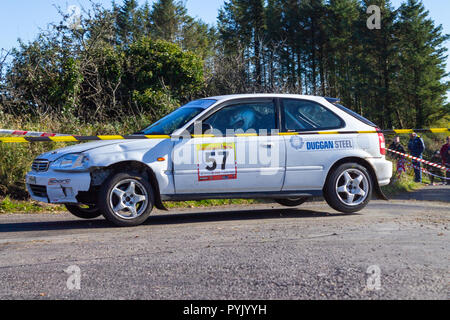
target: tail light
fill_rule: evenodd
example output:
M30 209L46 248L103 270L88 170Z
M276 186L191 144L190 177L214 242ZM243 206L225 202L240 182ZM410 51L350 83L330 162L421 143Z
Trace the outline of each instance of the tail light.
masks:
M384 135L378 127L377 129L379 141L380 153L382 155L386 155L386 146L385 139Z

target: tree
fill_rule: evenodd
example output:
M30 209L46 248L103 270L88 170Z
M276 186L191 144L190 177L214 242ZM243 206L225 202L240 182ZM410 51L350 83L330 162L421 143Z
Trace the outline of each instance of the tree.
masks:
M180 41L181 36L182 32L182 27L185 22L187 15L187 10L184 6L180 1L168 0L159 0L154 3L150 18L153 23L153 34L156 38L165 40L171 42L176 42Z
M163 95L170 95L168 99L175 99L179 101L189 100L201 91L205 85L203 74L203 62L199 57L192 53L183 51L180 47L176 45L163 40L153 40L147 37L143 37L137 42L132 44L127 52L126 74L124 79L131 104L135 112L143 112L150 111L155 115L161 113L157 108L164 107L155 103L162 99Z
M140 21L138 11L138 5L137 0L124 0L123 5L118 7L113 1L113 9L116 13L117 35L117 41L120 45L124 46L128 46L142 35L142 21Z
M224 7L219 11L218 24L222 41L228 53L236 53L236 47L246 48L243 57L248 65L248 72L253 73L253 77L248 77L256 90L260 89L263 83L262 64L262 50L265 40L265 29L266 31L264 1L260 0L231 0L225 3Z
M435 26L433 21L428 17L429 13L425 9L422 2L418 0L409 0L399 8L399 33L400 67L398 77L398 85L401 89L399 93L399 99L403 105L402 110L408 120L407 125L414 125L418 128L422 128L443 116L446 112L444 105L446 98L446 93L450 87L449 82L443 82L442 79L447 76L445 69L446 54L447 49L443 47L444 41L448 40L450 36L442 34L442 26Z

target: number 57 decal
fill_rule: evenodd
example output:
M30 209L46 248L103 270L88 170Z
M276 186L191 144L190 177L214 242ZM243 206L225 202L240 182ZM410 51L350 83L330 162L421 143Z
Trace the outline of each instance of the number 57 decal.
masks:
M212 144L201 144L197 145L197 154L198 176L198 181L209 181L228 180L237 179L236 147L234 143L214 143Z

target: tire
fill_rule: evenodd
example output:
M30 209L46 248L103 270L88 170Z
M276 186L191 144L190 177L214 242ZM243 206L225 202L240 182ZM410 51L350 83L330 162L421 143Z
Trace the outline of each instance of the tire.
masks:
M293 199L295 198L279 199L275 199L276 202L281 205L288 207L295 207L299 206L304 203L310 198L306 197L300 197L302 198Z
M371 176L366 168L356 163L347 163L341 165L332 172L328 178L324 190L324 198L331 207L337 211L344 213L354 213L360 211L365 208L371 199L373 190L373 181Z
M83 208L79 206L75 205L65 205L66 209L72 214L77 217L83 219L94 219L102 215L101 211L95 206L90 206L87 208Z
M146 221L151 214L154 204L154 198L153 189L149 182L141 173L117 173L110 176L101 187L98 199L98 207L108 221L119 227L131 227L140 225Z

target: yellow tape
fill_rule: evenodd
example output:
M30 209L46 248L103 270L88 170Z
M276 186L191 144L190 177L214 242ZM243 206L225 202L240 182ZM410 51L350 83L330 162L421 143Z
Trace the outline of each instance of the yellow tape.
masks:
M51 140L55 142L78 142L78 141L75 137L71 136L57 136L53 137L47 137Z
M101 140L123 140L124 138L123 136L117 135L112 135L108 136L102 135L103 136L99 136L97 137Z
M450 129L442 128L434 128L433 130L433 128L429 130L433 133L445 133L450 131Z
M415 131L411 129L400 129L398 130L393 130L395 133L400 134L412 133Z
M49 141L58 142L80 142L100 140L130 140L161 139L171 139L171 136L167 135L156 135L134 136L110 135L101 135L99 136L90 137L72 136L37 137L8 137L0 138L0 142L7 143L47 142ZM356 134L375 134L380 132L387 134L391 133L402 134L417 132L445 133L450 132L450 128L432 128L430 129L402 129L394 130L372 131L330 131L308 132L281 132L277 134L280 136L315 135ZM255 137L260 136L256 133L242 133L234 135L237 137ZM207 134L203 135L192 135L193 138L213 138L217 136L211 134Z
M10 137L6 138L0 138L0 142L9 143L24 143L28 142L25 138L21 137Z
M171 139L171 136L167 135L153 135L151 136L149 135L144 136L148 139Z

